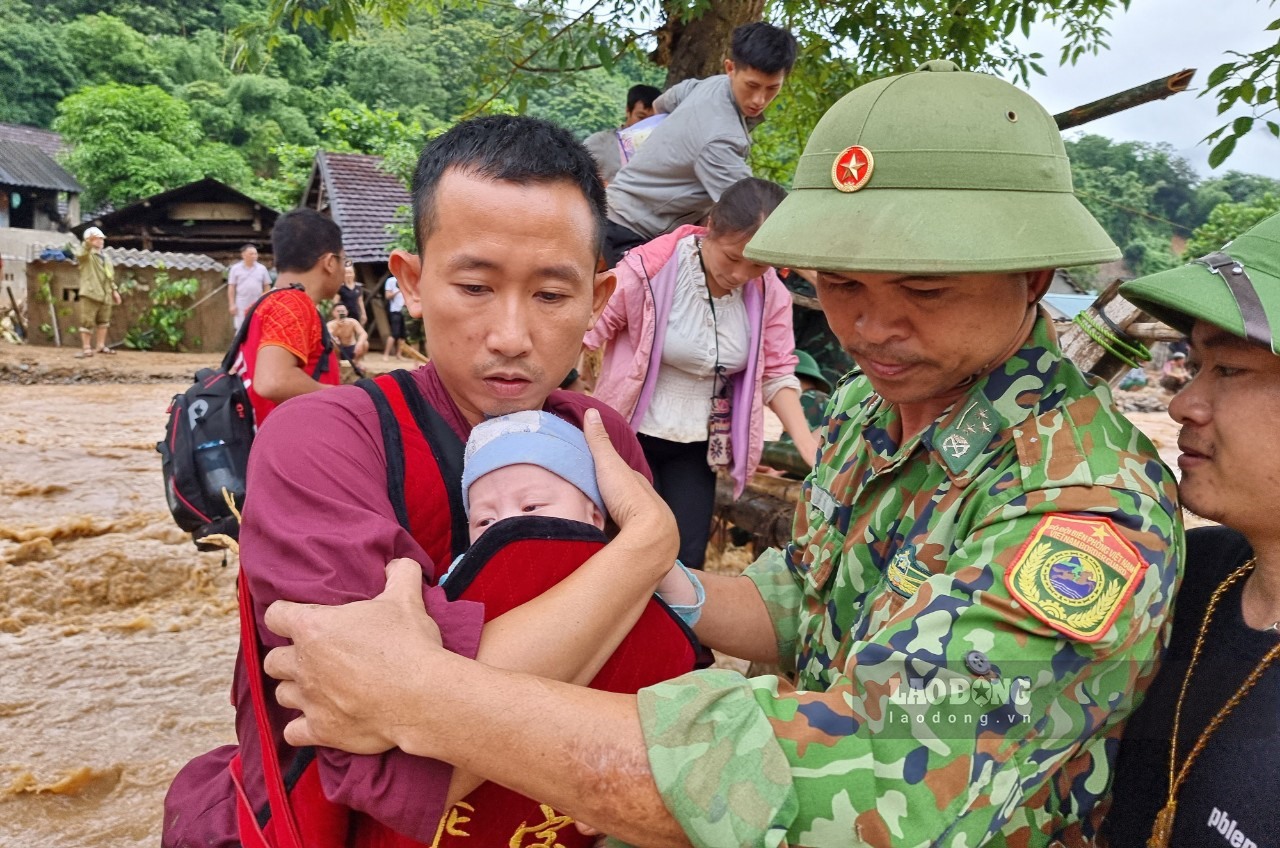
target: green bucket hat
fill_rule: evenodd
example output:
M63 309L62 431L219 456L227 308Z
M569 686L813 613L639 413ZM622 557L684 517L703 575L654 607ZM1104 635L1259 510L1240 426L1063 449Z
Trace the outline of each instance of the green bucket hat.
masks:
M831 389L831 384L818 365L814 357L804 350L797 349L793 352L799 360L794 372L797 376L806 376L820 383L823 390L830 395Z
M778 266L831 270L932 274L1022 271L1118 260L1122 254L1073 193L1069 162L1055 121L1030 95L993 76L960 71L953 62L934 60L914 72L878 80L855 89L831 107L815 127L797 167L793 190L753 237L745 252L750 259Z
M1265 219L1217 251L1181 267L1133 280L1120 286L1120 294L1132 303L1170 325L1188 334L1196 320L1203 320L1235 335L1265 346L1280 355L1277 331L1280 327L1280 213Z

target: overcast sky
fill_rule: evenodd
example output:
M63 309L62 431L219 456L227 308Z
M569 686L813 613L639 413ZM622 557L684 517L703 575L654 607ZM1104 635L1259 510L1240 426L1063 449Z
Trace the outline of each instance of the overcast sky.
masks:
M1280 3L1271 6L1266 0L1132 0L1129 11L1118 15L1110 24L1109 48L1096 56L1083 56L1075 67L1056 64L1063 38L1050 29L1033 30L1032 47L1045 55L1046 77L1032 77L1029 90L1052 114L1189 67L1198 69L1190 89L1165 100L1144 105L1068 132L1068 137L1087 132L1122 140L1169 143L1205 176L1233 169L1280 178L1280 141L1262 126L1240 141L1233 155L1214 172L1206 164L1210 146L1200 140L1240 111L1218 117L1214 96L1197 97L1213 68L1229 60L1225 51L1253 52L1275 42L1276 32L1265 32L1265 27L1280 16Z

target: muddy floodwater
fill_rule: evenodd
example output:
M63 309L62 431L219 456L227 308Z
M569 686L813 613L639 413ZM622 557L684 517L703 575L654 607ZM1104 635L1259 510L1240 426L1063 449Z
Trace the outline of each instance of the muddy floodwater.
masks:
M4 848L118 848L159 845L162 799L173 774L193 756L234 739L229 683L237 642L234 559L224 567L222 554L197 552L166 511L155 444L163 428L167 399L187 385L178 378L185 364L169 377L145 372L159 360L136 354L135 375L152 383L20 384L35 370L8 371L10 382L0 382L0 659L0 845ZM1155 439L1167 461L1176 457L1176 430L1162 412L1137 413L1132 418ZM746 563L736 550L733 557L712 556L708 565L723 571ZM133 361L123 354L112 367Z
M163 498L155 443L163 430L165 405L182 384L0 385L0 655L3 665L0 699L0 844L7 848L158 845L163 794L177 769L196 753L235 740L228 691L237 638L234 561L224 568L221 554L198 553L169 517Z

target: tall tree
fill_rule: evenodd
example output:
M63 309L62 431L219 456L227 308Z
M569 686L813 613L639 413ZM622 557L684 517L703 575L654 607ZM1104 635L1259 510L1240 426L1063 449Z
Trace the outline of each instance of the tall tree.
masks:
M504 97L523 75L612 66L637 45L656 44L649 58L667 69L667 83L717 73L728 50L730 33L737 25L765 16L798 32L804 63L815 66L799 69L791 85L805 88L793 98L784 119L806 133L827 106L856 83L871 77L909 70L928 58L947 57L970 69L1003 69L1023 78L1040 71L1040 54L1024 52L1016 35L1044 22L1054 24L1066 35L1060 59L1070 63L1101 46L1110 16L1128 7L1129 0L889 0L835 4L822 0L601 0L573 6L553 0L538 0L511 8L519 19L501 30L479 61L488 63L490 97ZM472 7L474 0L271 0L271 24L315 25L342 39L356 36L366 18L401 24L416 10Z
M15 18L0 17L0 121L48 127L55 117L57 104L80 84L81 76L70 52L59 37L59 33L39 24Z
M1206 223L1196 230L1187 247L1187 254L1191 256L1202 256L1220 249L1225 244L1263 220L1280 212L1280 193L1265 193L1248 201L1223 203L1214 208Z
M64 161L85 187L84 202L89 211L105 201L119 206L210 175L236 186L249 183L251 176L243 158L227 145L205 141L199 126L192 118L186 104L155 86L138 87L110 84L88 87L65 99L58 107L59 115L53 127L65 136L72 146Z

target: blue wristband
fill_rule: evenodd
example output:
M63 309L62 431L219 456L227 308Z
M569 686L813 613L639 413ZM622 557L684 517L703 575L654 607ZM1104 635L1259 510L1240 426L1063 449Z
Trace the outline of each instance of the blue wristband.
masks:
M671 610L692 630L700 618L705 600L705 590L701 582L693 571L689 569L677 559L675 563L690 582L695 592L695 600L693 604L686 605L668 604Z

